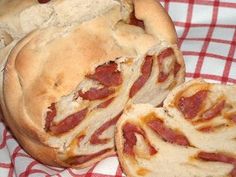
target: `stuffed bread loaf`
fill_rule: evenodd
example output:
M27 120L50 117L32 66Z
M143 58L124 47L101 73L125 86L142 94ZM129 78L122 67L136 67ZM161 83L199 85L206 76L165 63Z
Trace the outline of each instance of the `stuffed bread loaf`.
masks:
M114 5L107 11L91 19L73 27L49 27L39 29L29 34L16 44L12 43L0 51L2 56L1 95L1 104L6 122L23 148L36 159L46 164L56 166L81 168L91 165L114 152L114 126L128 101L135 103L150 103L154 105L159 105L171 89L184 81L184 65L182 56L176 45L177 40L173 24L161 5L156 0L135 0L131 2L122 2L114 1Z
M137 177L141 176L150 177L175 177L179 176L184 177L236 177L236 132L236 97L232 96L236 94L236 85L224 85L207 83L200 79L196 79L179 86L172 91L170 93L165 100L162 108L156 108L153 106L146 104L131 105L127 107L117 124L115 137L119 160L124 171L129 177Z

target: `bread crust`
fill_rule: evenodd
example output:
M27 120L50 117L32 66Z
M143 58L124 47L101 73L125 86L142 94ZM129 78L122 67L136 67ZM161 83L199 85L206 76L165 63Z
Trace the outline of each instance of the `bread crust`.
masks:
M32 31L36 29L43 28L51 26L71 26L76 25L89 20L107 11L114 6L118 5L119 3L113 0L105 0L101 3L94 2L90 0L82 0L78 1L74 0L69 1L63 0L51 0L46 3L41 3L36 0L24 0L20 1L16 0L2 0L0 3L0 34L2 30L6 32L14 39L19 39L23 37Z
M147 0L133 0L135 12L136 17L141 20L145 21L145 27L147 32L155 36L160 40L165 40L172 44L176 44L177 42L177 36L174 25L170 17L166 12L162 5L161 5L159 1Z

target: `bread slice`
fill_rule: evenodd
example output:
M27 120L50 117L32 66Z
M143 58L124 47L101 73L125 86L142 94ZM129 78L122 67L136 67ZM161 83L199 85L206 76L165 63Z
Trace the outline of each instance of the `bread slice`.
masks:
M82 168L91 165L114 152L114 127L127 102L147 102L156 105L161 104L164 98L172 88L183 82L185 69L182 56L176 45L176 34L172 22L159 3L154 0L147 0L145 4L140 0L135 0L134 3L124 2L116 6L92 19L73 27L50 27L36 30L25 37L4 57L5 61L1 86L1 104L6 121L20 143L26 151L38 160L46 164L57 166ZM141 6L146 6L153 12L149 14L137 8ZM159 28L166 28L170 33L164 32ZM156 16L160 21L151 19Z
M203 177L236 176L236 140L236 97L233 96L236 94L236 85L224 85L207 83L200 79L196 79L181 85L171 91L161 108L156 108L152 105L146 104L128 105L116 126L115 140L118 156L122 167L127 176L132 177L137 177L141 176L150 177L178 177L176 176L187 177L191 176L198 177Z

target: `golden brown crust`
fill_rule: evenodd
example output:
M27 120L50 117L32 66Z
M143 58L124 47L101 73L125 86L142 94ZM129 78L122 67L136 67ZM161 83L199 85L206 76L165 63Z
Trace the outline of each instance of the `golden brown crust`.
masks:
M22 131L31 136L36 138L37 137L37 133L35 133L35 130L37 130L37 126L30 121L30 123L27 118L28 117L22 116L23 112L23 110L19 105L20 98L22 94L22 90L17 73L14 69L15 62L14 58L16 57L18 53L27 42L31 40L31 39L35 33L31 34L29 34L28 37L18 43L14 49L11 52L8 58L7 65L4 70L3 77L3 98L5 106L5 109L10 109L14 108L14 111L7 111L11 114L9 116L14 118L14 122L16 122L16 126ZM12 93L12 90L14 90L14 93Z
M0 20L4 19L11 20L8 18L14 17L17 13L30 6L37 3L37 1L35 0L24 0L20 1L16 0L1 0L0 3Z
M157 37L159 40L163 40L167 41L172 44L176 44L177 42L177 36L174 25L171 19L162 6L159 1L153 0L133 0L134 4L135 12L135 16L139 19L144 21L145 23L145 28L147 32Z
M180 70L177 74L177 77L176 77L178 81L176 82L183 83L185 80L185 75L186 67L184 61L183 55L181 51L178 49L177 45L174 45L173 48L176 58L178 63L182 66Z

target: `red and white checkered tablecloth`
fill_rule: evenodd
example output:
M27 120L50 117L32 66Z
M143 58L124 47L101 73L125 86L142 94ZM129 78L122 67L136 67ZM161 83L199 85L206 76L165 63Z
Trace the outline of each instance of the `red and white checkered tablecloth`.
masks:
M179 45L183 53L187 69L186 79L201 77L211 82L229 83L228 84L236 83L236 0L160 0L172 18L176 27L179 39ZM7 176L9 177L18 176L22 177L29 176L33 177L50 176L67 177L71 176L84 177L121 177L123 176L116 156L110 157L98 163L94 166L83 170L65 169L56 168L43 165L33 159L22 150L9 131L5 128L4 124L0 121L0 176L3 177Z

